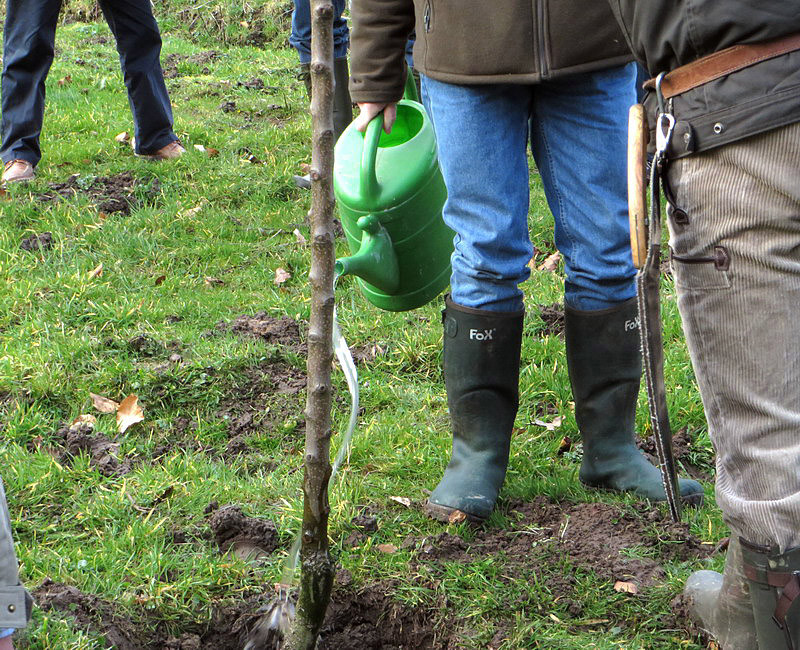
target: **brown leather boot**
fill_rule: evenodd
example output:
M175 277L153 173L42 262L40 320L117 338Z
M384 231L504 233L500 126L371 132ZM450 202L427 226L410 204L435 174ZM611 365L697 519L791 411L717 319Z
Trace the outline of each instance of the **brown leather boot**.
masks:
M19 159L15 159L6 163L4 169L2 176L2 183L25 182L33 180L35 175L33 165L27 161Z
M179 141L175 140L155 152L151 154L136 154L137 156L145 159L158 161L176 159L182 156L186 151Z

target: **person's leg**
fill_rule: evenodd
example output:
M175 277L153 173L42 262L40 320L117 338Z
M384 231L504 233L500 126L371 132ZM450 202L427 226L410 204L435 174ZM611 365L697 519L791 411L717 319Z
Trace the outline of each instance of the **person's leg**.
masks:
M796 647L800 647L799 602L790 611L783 631L772 620L778 596L800 568L800 391L800 259L800 187L797 183L800 157L800 124L794 124L733 144L676 161L670 164L669 178L681 219L670 218L672 265L685 334L716 453L716 497L728 525L742 537L743 570L747 571L760 648L781 648L785 642L784 630L790 630Z
M534 94L531 127L532 147L555 223L555 239L565 263L565 341L577 423L583 439L583 457L579 477L588 486L633 492L642 497L660 501L666 498L659 470L648 462L635 443L635 416L641 372L639 325L635 294L635 270L632 263L627 212L626 164L627 108L635 102L635 65L628 65L539 85ZM693 503L702 501L703 489L696 481L681 480L681 496Z
M522 86L459 86L422 78L422 97L438 138L439 162L449 194L443 210L445 222L456 232L452 257L451 294L443 314L444 375L453 435L452 456L441 481L432 493L426 509L431 516L445 521L457 509L473 520L483 520L490 515L503 482L508 462L510 439L518 404L518 373L523 321L522 293L517 286L529 276L527 265L532 253L527 226L528 196L527 136L530 89Z
M25 627L30 616L32 604L31 597L20 583L18 573L18 564L14 548L10 519L2 480L0 480L0 631L4 632L11 628L16 629Z
M39 2L25 2L21 0L7 0L4 33L2 84L2 144L0 154L4 163L23 159L35 167L41 159L40 136L43 120L45 96L45 81L54 57L55 32L61 0L43 0Z
M173 116L160 62L161 40L159 29L152 12L150 0L100 0L100 6L116 41L135 126L135 150L137 154L153 154L177 140L173 127Z

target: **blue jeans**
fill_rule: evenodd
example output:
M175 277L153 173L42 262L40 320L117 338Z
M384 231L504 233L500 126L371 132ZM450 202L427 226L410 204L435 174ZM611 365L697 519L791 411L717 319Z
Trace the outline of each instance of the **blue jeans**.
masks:
M516 311L524 305L519 285L528 278L532 247L528 233L529 185L527 147L530 143L555 223L555 242L565 263L565 302L577 310L598 310L614 306L635 296L635 269L632 264L627 211L626 164L627 110L635 101L635 63L620 67L532 85L453 85L422 77L422 98L436 131L440 164L448 191L443 220L456 232L452 259L451 298L460 305L493 311Z
M311 29L310 0L294 0L294 10L292 14L292 26L289 41L291 46L297 50L300 63L306 64L311 62ZM342 16L347 0L333 0L334 12L333 27L334 49L334 58L346 58L349 45L349 31L347 22Z
M39 140L43 122L46 78L54 57L55 32L62 0L8 0L5 20L2 83L2 146L0 156L4 162L16 159L26 160L35 166L41 157ZM173 121L170 103L160 64L161 38L149 0L100 0L100 6L115 38L134 121L137 154L153 153L177 139L172 129Z

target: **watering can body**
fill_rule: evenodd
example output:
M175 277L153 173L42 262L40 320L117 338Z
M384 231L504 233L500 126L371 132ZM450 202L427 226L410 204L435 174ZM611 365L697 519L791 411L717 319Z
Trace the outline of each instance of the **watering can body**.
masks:
M439 166L433 129L423 106L415 101L404 99L397 104L397 118L390 135L382 131L382 114L374 119L364 135L351 124L337 141L334 158L334 189L342 224L352 256L336 261L337 274L355 274L366 298L379 308L390 311L403 311L416 308L432 300L448 285L454 233L442 221L442 211L446 198L446 190Z

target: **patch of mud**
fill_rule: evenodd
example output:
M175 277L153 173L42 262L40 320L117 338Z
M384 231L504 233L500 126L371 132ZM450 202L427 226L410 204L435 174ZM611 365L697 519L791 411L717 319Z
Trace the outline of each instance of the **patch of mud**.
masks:
M691 449L693 441L689 435L687 428L685 427L673 433L673 450L675 459L687 472L692 478L706 482L713 482L714 478L713 473L713 468L708 468L697 466L691 462ZM654 434L645 439L640 439L636 442L640 448L651 463L659 466L656 444Z
M411 607L397 602L392 596L397 587L390 582L380 582L355 590L345 587L335 587L318 645L319 650L362 650L371 649L396 650L445 648L446 644L441 637L441 628L437 624L437 616L433 611L418 607ZM342 580L337 575L337 585Z
M536 306L539 308L539 315L544 324L539 328L539 332L542 337L551 335L558 336L563 336L565 324L564 305L559 303L554 303L550 305L546 305L540 304Z
M129 615L123 615L115 603L81 591L75 587L46 580L32 592L37 605L46 611L59 611L66 617L73 617L78 628L91 629L103 635L110 647L116 650L225 650L242 648L245 630L254 618L253 612L267 598L263 593L236 599L232 604L211 603L212 615L209 625L198 624L194 621L186 621L179 635L169 634L165 629L164 622L158 619L158 611L141 610L146 620L133 621ZM173 619L169 626L176 625Z
M231 552L241 558L250 560L259 559L272 553L278 546L278 535L276 525L270 520L246 516L238 505L225 505L213 511L208 522L221 553Z
M516 502L508 505L508 513L516 522L508 529L479 529L469 544L459 537L446 532L419 542L417 556L420 561L445 561L467 562L482 556L501 554L505 559L507 573L523 577L557 565L560 558L568 561L573 567L583 569L609 581L623 580L633 582L641 589L659 582L664 576L663 562L678 561L707 557L714 553L715 546L704 544L688 532L688 524L671 522L660 510L651 510L643 517L612 504L598 503L557 504L541 497L529 503ZM547 582L550 589L564 592L556 594L563 598L579 598L579 594L573 594L573 581L565 580L563 585Z
M173 53L167 55L162 59L162 65L165 79L179 78L182 74L179 70L179 64L186 63L201 66L201 74L206 75L210 74L211 70L207 66L217 61L222 56L221 52L214 50L208 50L196 54L188 55Z
M125 475L131 471L131 461L127 459L121 461L118 457L120 444L112 441L103 434L96 433L91 425L85 424L65 425L56 432L56 437L62 439L64 450L57 459L63 464L70 464L75 456L85 452L89 457L91 466L96 468L103 475L107 477L116 477Z
M280 345L300 353L305 353L305 345L302 339L300 326L299 322L287 316L276 318L270 317L267 313L262 311L253 315L243 314L229 322L221 321L214 327L217 332L232 332L240 336L260 339L267 343Z
M80 628L92 628L102 633L109 644L117 650L138 650L152 646L147 639L140 635L140 628L129 618L117 615L113 604L94 595L84 593L75 587L54 582L48 578L32 593L38 607L45 611L55 610L64 612L73 617Z
M32 235L22 240L19 247L21 250L32 251L48 250L53 247L54 242L53 237L51 232L45 232L38 235Z
M51 202L61 199L68 199L80 194L88 197L96 206L98 211L107 214L121 213L126 216L144 203L154 202L160 193L161 189L160 181L155 177L143 181L135 177L132 172L128 171L106 177L82 176L78 174L72 175L66 182L49 184L50 192L38 195L37 200L44 202Z
M244 382L238 385L221 403L216 415L226 421L229 436L228 455L235 455L248 451L247 441L250 436L267 433L273 438L281 437L302 438L305 430L304 408L305 400L304 393L307 381L305 372L282 361L266 361L244 370Z

